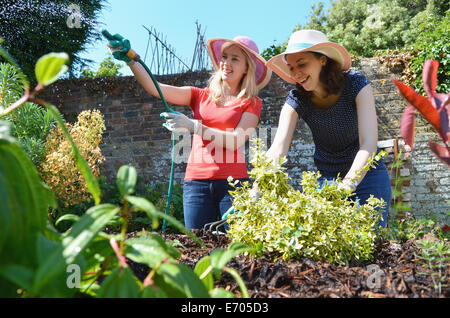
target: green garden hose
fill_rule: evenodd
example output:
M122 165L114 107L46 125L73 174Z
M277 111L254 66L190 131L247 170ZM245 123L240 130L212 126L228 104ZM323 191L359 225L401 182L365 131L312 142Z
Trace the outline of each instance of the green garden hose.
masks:
M140 58L140 57L134 50L130 49L126 54L129 58L141 64L144 68L151 78L156 88L165 108L166 112L171 113L178 113L170 108L167 103L162 93L158 83L153 75L146 65ZM165 214L168 215L170 207L170 202L172 194L173 181L174 173L175 149L176 140L175 133L172 132L172 142L171 167L169 184L167 201L166 203ZM110 34L106 29L102 29L101 32L103 36L109 40L116 40L113 35ZM162 227L162 232L164 232L168 223L164 219Z

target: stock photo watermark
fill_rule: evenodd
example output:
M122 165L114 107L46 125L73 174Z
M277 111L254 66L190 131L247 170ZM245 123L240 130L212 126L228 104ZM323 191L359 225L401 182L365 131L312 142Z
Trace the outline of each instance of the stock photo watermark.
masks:
M66 20L66 25L70 28L81 28L81 23L82 17L80 7L79 5L72 3L67 8L69 15Z
M67 275L66 282L67 287L71 289L75 288L79 289L80 288L81 278L81 269L79 265L77 264L71 264L67 266L66 271Z
M382 282L384 282L385 276L385 274L383 270L381 270L379 266L375 264L372 264L367 266L367 270L370 274L366 280L366 284L368 288L373 289L380 289L381 287Z
M215 140L222 137L222 143L209 142L203 149L203 151L194 151L191 156L192 138L198 138L199 136L194 136L186 130L186 132L175 132L173 137L175 140L175 163L187 163L190 157L190 163L245 163L248 152L250 162L252 159L252 152L249 150L256 145L253 141L257 136L261 141L266 151L273 140L276 133L277 128L271 128L261 127L256 129L231 129L227 131L231 133L224 136L216 135L207 129L200 133L204 140ZM234 151L240 149L236 154Z

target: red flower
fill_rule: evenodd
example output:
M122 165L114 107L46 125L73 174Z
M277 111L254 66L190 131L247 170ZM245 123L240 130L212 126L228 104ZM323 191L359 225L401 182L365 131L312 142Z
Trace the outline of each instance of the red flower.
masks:
M449 225L446 225L442 227L442 230L445 232L450 230L450 229Z

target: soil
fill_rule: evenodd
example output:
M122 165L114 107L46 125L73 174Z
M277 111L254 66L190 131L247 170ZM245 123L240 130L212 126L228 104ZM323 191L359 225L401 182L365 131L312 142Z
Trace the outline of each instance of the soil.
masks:
M244 281L251 298L318 298L323 297L344 298L450 298L450 263L443 270L440 277L445 277L441 290L434 288L433 278L437 282L438 276L432 277L430 269L426 268L417 256L417 249L414 241L409 241L402 243L381 240L376 243L376 250L371 261L355 263L345 266L313 261L307 258L286 261L282 260L275 261L270 255L258 258L253 258L241 255L230 261L227 266L236 269ZM206 248L202 248L186 235L174 234L162 234L163 239L177 241L183 245L177 249L183 254L178 261L193 268L202 257L209 255L211 251L218 247L226 248L230 242L226 236L213 234L209 231L193 230L194 234L205 244ZM215 283L216 287L224 288L240 296L240 290L234 279L227 273L223 273L220 281ZM129 261L129 266L142 281L150 271L147 266Z

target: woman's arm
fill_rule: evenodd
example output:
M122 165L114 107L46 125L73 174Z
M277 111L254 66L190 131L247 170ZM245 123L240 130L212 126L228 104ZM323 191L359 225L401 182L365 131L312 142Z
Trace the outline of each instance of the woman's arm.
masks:
M179 87L158 83L160 87L162 93L165 99L169 103L180 105L189 105L191 100L191 89L189 86ZM135 64L129 65L137 80L144 88L148 93L158 98L160 98L159 94L150 76L149 75L140 63L133 63Z
M355 185L359 184L366 174L368 172L362 170L364 166L368 163L369 158L376 152L378 135L377 122L377 118L374 99L372 89L370 85L366 85L359 93L356 98L359 138L360 148L355 157L351 167L344 179L352 181L355 180ZM359 176L357 174L358 171L362 171Z
M297 113L294 108L285 103L281 111L277 130L272 144L267 152L268 157L276 162L282 157L286 156L290 147L294 131L299 117Z
M258 116L256 114L248 112L244 112L238 124L235 129L228 131L224 131L219 129L208 127L202 124L201 131L201 135L204 140L209 140L213 141L216 146L228 149L234 151L240 148L249 138L254 132L259 120Z

